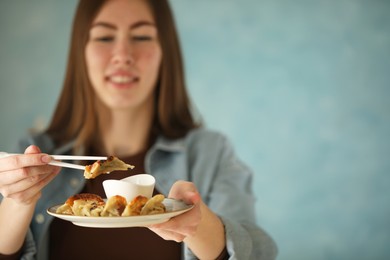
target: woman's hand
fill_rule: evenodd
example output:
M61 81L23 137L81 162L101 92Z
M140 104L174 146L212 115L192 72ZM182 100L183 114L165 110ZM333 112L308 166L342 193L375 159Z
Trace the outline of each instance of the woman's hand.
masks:
M12 156L0 159L0 193L6 198L11 198L16 202L22 204L29 204L37 201L40 197L42 188L50 182L56 175L60 169L59 167L48 165L48 164L52 159L49 155L41 153L40 149L36 146L31 145L26 149L24 154Z
M187 204L194 205L194 208L187 212L171 219L167 222L150 226L149 228L161 237L166 240L172 240L177 242L181 242L187 237L195 236L198 226L201 223L200 196L194 184L190 182L178 181L172 187L168 196L170 198L183 201Z
M193 209L187 212L170 219L169 221L159 224L149 226L149 229L153 231L165 240L172 240L178 242L184 242L199 259L215 259L218 257L225 247L225 232L223 224L219 217L210 210L202 200L194 184L190 182L178 181L172 187L168 196L170 198L184 201L185 203L194 205Z
M26 234L34 212L35 204L40 197L42 188L52 180L59 171L60 167L51 166L47 164L52 160L50 156L46 154L42 154L40 150L37 146L29 146L22 155L11 156L0 159L0 192L4 198L1 202L0 207L0 254L12 254L21 248L25 239Z

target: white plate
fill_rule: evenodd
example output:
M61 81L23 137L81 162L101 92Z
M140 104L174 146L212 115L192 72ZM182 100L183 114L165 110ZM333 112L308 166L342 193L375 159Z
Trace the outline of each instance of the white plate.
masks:
M151 215L136 216L120 217L99 217L77 216L72 215L60 214L56 213L57 208L63 204L53 206L47 209L47 213L55 217L65 220L70 221L74 224L80 226L87 227L108 228L131 227L139 227L162 223L167 221L171 218L175 216L179 215L193 208L193 205L188 205L181 201L170 199L164 199L163 203L166 207L167 212L166 213Z

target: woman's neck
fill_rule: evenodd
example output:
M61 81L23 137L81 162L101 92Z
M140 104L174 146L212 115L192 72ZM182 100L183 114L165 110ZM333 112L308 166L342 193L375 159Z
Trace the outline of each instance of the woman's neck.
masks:
M123 111L125 110L106 111L109 113L100 113L99 123L100 121L100 132L102 135L102 141L107 154L118 156L126 156L133 155L142 151L147 148L153 117L153 109L144 110L144 109L139 111Z

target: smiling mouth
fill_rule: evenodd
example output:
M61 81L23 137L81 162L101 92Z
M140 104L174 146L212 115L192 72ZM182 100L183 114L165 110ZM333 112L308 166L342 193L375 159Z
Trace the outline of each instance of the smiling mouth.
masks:
M108 82L109 81L115 84L129 84L137 82L139 79L137 77L133 77L125 76L115 75L117 76L112 76L108 78Z

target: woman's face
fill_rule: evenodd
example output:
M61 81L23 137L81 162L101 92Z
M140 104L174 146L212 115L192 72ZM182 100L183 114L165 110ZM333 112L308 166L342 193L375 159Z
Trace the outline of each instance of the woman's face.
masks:
M93 22L89 34L89 39L85 51L86 62L89 78L97 95L104 104L112 109L142 109L153 104L153 94L157 79L162 58L162 53L155 24L154 18L146 2L142 0L110 0L105 3Z

